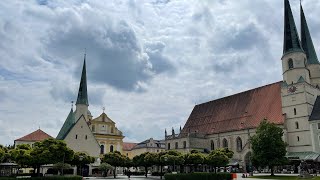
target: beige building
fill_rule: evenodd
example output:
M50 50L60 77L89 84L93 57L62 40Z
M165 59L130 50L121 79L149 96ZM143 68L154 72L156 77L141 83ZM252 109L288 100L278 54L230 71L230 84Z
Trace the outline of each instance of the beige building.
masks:
M267 85L226 97L201 104L195 106L180 133L165 134L166 150L173 149L184 152L190 152L193 148L204 152L208 152L217 148L227 148L235 152L232 162L239 165L245 169L250 163L251 149L249 139L255 132L261 121L265 119L278 125L284 129L284 139L288 144L287 152L287 157L302 160L307 160L318 161L320 153L320 91L319 87L320 81L320 66L302 7L300 11L301 21L301 42L298 33L295 24L290 5L288 0L284 0L285 4L284 13L284 40L282 61L283 81Z
M102 155L109 152L118 151L122 153L123 141L124 136L123 135L121 131L117 128L114 121L113 121L103 112L100 116L90 121L90 126L91 130L93 133L100 146L100 154Z
M149 138L151 139L148 139L139 143L124 143L125 145L122 153L131 159L135 156L146 152L155 153L165 151L165 141L163 140L154 140L153 138Z

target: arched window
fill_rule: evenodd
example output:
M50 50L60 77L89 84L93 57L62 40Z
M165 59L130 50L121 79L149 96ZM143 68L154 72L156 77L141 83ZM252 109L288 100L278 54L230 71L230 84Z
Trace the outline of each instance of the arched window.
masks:
M168 143L168 150L170 150L170 143Z
M183 141L183 148L186 149L186 141Z
M239 137L237 137L236 142L237 147L237 151L242 151L242 139Z
M214 150L214 142L215 141L211 140L211 150Z
M113 152L113 145L110 145L110 152Z
M100 145L100 154L104 154L104 145Z
M95 132L95 125L92 125L92 131Z
M228 148L228 143L227 139L223 139L223 148Z
M288 65L289 69L292 69L293 67L293 60L291 59L288 60Z
M178 149L178 142L175 142L175 149Z
M295 122L296 129L299 129L299 123L297 122Z
M85 135L85 139L87 140L87 135Z
M294 110L294 115L297 115L297 112L295 107Z
M300 139L298 135L297 137L297 141L300 141Z
M76 134L75 138L76 140L78 136Z

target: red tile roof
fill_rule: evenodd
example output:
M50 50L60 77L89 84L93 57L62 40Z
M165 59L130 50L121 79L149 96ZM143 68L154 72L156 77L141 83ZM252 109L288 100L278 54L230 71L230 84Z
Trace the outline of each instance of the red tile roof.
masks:
M27 135L15 140L16 141L34 141L32 142L40 141L50 138L54 138L52 137L40 129L37 130Z
M271 84L226 97L201 104L195 106L184 127L181 133L196 132L194 131L205 134L212 134L233 131L250 128L256 128L265 117L269 121L278 124L284 124L284 116L282 112L281 93L281 82Z
M133 147L137 145L137 143L135 143L123 142L123 150L126 151L132 150Z

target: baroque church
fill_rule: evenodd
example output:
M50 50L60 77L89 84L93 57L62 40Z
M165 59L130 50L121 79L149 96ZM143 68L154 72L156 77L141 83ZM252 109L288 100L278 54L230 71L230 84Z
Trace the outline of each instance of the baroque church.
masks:
M99 117L94 118L88 108L89 106L87 88L86 65L86 55L84 55L84 60L82 72L76 105L76 110L71 109L65 121L56 138L57 139L65 141L68 147L72 149L76 152L82 152L86 153L91 156L96 157L98 161L99 157L101 158L105 154L109 152L118 151L122 153L123 139L124 137L122 133L116 126L114 121L104 112L98 116Z
M183 128L176 134L173 129L170 136L165 130L165 141L167 150L173 149L183 152L189 152L194 149L204 152L218 148L227 148L233 151L234 155L229 165L238 165L244 169L249 168L252 150L250 146L250 137L255 134L257 126L265 119L268 121L276 124L283 128L284 133L283 140L288 143L287 150L287 155L288 159L319 161L320 149L320 66L302 6L300 4L301 32L301 40L298 34L290 5L288 0L284 0L284 34L282 62L283 77L282 81L270 84L243 92L211 101L196 105L193 109Z

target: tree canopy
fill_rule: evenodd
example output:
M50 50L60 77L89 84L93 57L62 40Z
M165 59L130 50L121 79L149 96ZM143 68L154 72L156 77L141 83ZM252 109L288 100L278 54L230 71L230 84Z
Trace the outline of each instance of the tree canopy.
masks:
M282 136L283 138L283 130L275 124L274 123L270 123L266 120L263 120L257 129L256 133L251 139L252 148L253 152L252 161L255 165L264 167L265 166L269 166L271 169L271 175L274 175L274 166L283 164L286 160L285 156L286 152L286 148L287 144L283 141Z

